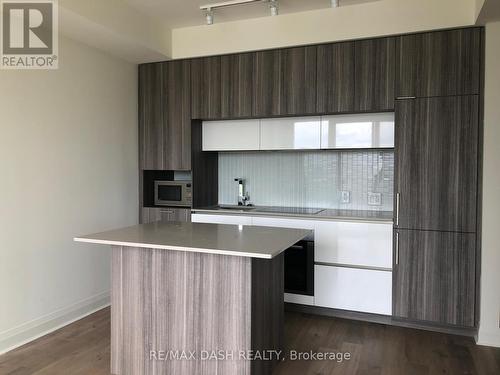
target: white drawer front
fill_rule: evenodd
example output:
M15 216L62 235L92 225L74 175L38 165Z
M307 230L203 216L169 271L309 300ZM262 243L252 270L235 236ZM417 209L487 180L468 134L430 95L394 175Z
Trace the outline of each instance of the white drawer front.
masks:
M245 225L252 225L252 218L247 216L227 215L222 215L200 214L193 214L190 221L197 223L205 223L222 224Z
M314 300L316 306L354 311L387 315L392 315L392 272L327 266L317 266L315 268L315 295Z
M253 224L256 225L261 226L280 227L296 229L314 229L314 222L310 220L291 219L271 218L259 217L253 216Z
M392 224L388 223L375 223L324 221L319 221L315 223L315 262L386 268L392 269Z
M252 217L252 224L258 226L264 226L285 228L300 229L307 229L314 230L314 221L310 220L290 219L270 218L256 217ZM313 240L312 237L307 239Z

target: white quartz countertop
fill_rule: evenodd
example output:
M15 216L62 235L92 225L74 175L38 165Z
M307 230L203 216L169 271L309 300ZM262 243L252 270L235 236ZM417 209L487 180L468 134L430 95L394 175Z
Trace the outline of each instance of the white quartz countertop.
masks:
M226 215L253 216L284 217L312 220L352 221L375 222L382 222L393 223L393 211L377 211L359 210L337 209L308 209L312 212L301 212L301 208L279 207L272 207L254 206L242 208L241 209L237 206L229 206L230 208L225 208L228 206L214 206L212 207L196 208L192 209L192 213Z
M183 251L258 258L271 259L312 233L310 230L218 224L171 222L159 222L155 223L139 225L74 238L76 242L123 246L169 250Z

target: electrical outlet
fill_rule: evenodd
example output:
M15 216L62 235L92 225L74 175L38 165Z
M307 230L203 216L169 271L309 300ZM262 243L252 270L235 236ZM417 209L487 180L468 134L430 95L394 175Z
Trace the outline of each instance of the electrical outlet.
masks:
M350 203L350 191L342 191L341 194L341 202L342 204L346 204Z
M381 193L377 193L369 192L368 195L368 205L377 206L383 205L382 204L382 195Z

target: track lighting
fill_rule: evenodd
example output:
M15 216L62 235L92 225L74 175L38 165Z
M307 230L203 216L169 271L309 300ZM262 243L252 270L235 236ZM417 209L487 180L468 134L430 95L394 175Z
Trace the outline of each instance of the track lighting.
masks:
M216 9L236 6L241 5L245 5L259 3L267 4L269 7L272 16L277 16L279 13L279 7L278 0L229 0L221 2L208 4L200 6L200 10L205 12L206 25L212 25L214 21L214 10Z
M339 0L331 0L331 7L335 8L338 7L339 7Z
M206 11L205 15L206 19L206 23L207 25L211 25L213 24L214 16L213 12L211 8L207 8Z
M271 12L271 16L277 16L279 13L279 5L277 0L270 0L269 3L270 10Z

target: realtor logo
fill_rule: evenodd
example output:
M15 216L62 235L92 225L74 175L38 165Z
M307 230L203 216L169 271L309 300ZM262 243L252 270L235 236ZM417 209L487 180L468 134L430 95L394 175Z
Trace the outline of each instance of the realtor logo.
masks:
M33 0L29 1L11 0L1 0L2 23L1 28L1 34L0 68L5 69L58 69L58 23L57 0Z

